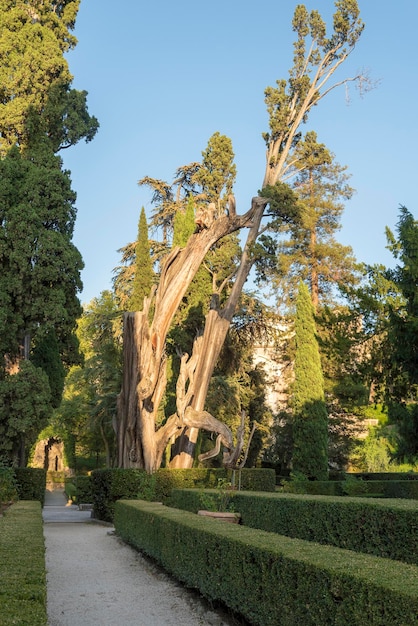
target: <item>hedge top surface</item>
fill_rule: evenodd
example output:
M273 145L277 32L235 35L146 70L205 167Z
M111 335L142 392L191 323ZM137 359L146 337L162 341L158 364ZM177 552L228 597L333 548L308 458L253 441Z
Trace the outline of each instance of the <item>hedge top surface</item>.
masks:
M416 599L418 595L418 567L389 559L359 553L349 550L288 537L239 525L229 524L222 524L214 520L178 509L167 507L159 503L148 502L140 500L119 500L116 505L140 511L182 524L186 528L199 528L212 535L221 535L233 541L265 551L273 562L283 557L324 568L333 573L343 576L350 576L370 582L371 580L380 586L402 595Z
M363 506L367 506L379 508L387 508L412 511L418 512L418 500L387 498L369 498L350 496L337 496L321 495L301 494L283 493L277 492L273 493L265 492L237 492L240 496L249 497L258 497L263 498L303 501L331 503L337 503L343 505L355 503Z

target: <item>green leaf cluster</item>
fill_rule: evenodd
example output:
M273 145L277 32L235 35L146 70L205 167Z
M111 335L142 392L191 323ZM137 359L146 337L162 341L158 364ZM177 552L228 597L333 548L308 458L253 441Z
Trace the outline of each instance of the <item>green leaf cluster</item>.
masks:
M21 343L25 335L35 338L38 333L54 328L63 361L69 364L77 360L77 349L73 337L75 322L80 313L80 305L76 295L82 286L80 275L83 264L80 253L72 242L73 231L76 213L74 205L76 195L72 190L68 172L61 170L61 159L49 153L44 153L30 159L23 158L15 147L0 163L0 353L15 357L19 356Z
M323 378L321 366L312 305L308 289L305 284L301 282L299 288L295 326L296 351L295 360L295 379L292 398L293 415L293 438L294 442L292 464L294 474L299 473L308 478L320 480L326 479L328 475L328 416L325 403Z

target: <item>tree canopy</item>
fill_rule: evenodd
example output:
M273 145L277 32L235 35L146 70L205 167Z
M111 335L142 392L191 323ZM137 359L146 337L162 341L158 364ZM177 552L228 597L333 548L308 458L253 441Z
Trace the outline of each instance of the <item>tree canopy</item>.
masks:
M310 110L333 89L346 82L353 81L364 86L366 78L362 75L333 81L334 75L354 48L363 30L356 0L336 1L332 35L327 36L325 24L317 11L308 12L302 4L296 8L293 24L297 37L293 64L288 80L279 80L275 88L270 87L265 91L270 130L264 134L267 148L265 173L261 192L254 196L247 211L239 216L232 193L226 197L225 208L208 199L195 211L196 228L184 247L170 248L170 232L182 190L194 188L197 179L203 175L199 165L193 164L183 169L176 181L177 191L160 179L145 177L139 183L151 186L160 209L155 215L155 224L163 227L163 247L169 251L162 259L157 289L147 298L143 311L127 315L125 319L124 376L118 410L118 456L121 467L145 467L150 473L159 467L165 447L173 436L183 435L183 446L180 451L181 465L188 468L192 464L199 428L217 433L217 441L224 448L223 463L231 468L237 464L243 449L245 426L241 424L235 437L229 428L204 409L210 380L240 299L244 285L255 262L265 255L259 238L264 234L274 233L281 224L297 215L295 195L283 182L291 153L300 139L300 127L307 120ZM219 298L219 288L213 291L203 330L195 339L191 353L182 353L176 389L176 410L158 429L157 412L166 388L166 340L174 317L197 272L220 241L242 229L247 229L247 238L227 280L228 288L224 298ZM232 180L236 172L225 167L221 159L219 166ZM206 154L216 157L211 145ZM220 185L217 181L214 187L219 195Z
M33 134L38 135L41 131L51 140L54 151L74 144L83 136L88 141L92 139L98 127L97 119L88 115L86 105L86 92L71 89L72 79L65 54L78 43L72 33L79 6L79 0L67 0L57 3L50 0L43 2L27 2L23 0L0 0L1 21L0 33L0 155L4 156L15 143L23 150L34 141Z
M75 46L76 40L72 33L80 0L49 1L0 0L1 21L0 30L0 352L0 381L5 409L6 431L14 433L13 452L7 461L23 464L37 426L42 430L47 415L60 403L64 370L81 360L74 331L81 309L77 296L82 287L80 273L83 267L81 255L72 242L76 213L76 195L71 186L70 173L64 169L62 161L55 153L73 145L83 138L90 142L98 128L97 118L88 115L85 92L71 89L72 79L65 54ZM32 405L31 427L27 427L24 420L16 421L13 415L19 412L22 390L28 394L26 411L29 417ZM39 377L39 394L34 382ZM7 411L11 417L7 428Z

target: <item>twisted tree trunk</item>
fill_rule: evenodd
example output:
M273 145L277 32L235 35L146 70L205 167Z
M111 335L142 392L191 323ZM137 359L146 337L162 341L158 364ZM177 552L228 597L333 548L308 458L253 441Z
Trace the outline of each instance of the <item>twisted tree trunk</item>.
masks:
M225 448L232 452L234 448L233 436L229 429L203 409L210 378L230 324L235 307L252 263L248 247L244 250L243 257L230 298L222 311L215 306L207 315L204 334L195 341L192 356L182 355L180 374L177 383L177 411L161 425L157 424L158 411L166 385L166 367L165 348L166 338L173 318L187 290L209 249L223 237L246 226L256 235L266 201L255 197L249 211L243 216L224 216L215 220L211 226L192 235L184 249L176 248L171 251L164 264L158 286L153 288L149 298L145 298L143 311L124 314L124 353L122 389L119 395L116 424L119 467L134 467L145 468L150 474L160 467L166 445L173 437L189 431L193 433L200 428L218 433ZM190 466L191 448L183 460L179 466Z

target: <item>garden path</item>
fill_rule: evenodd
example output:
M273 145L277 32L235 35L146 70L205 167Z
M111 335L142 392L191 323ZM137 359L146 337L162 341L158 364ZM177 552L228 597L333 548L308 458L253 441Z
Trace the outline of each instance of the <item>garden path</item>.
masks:
M153 563L119 539L110 525L104 525L92 519L90 511L79 511L76 505L67 506L64 490L46 491L43 514L46 551L48 626L130 626L134 624L138 626L232 626L238 623L228 614L215 610L195 592L186 589Z

